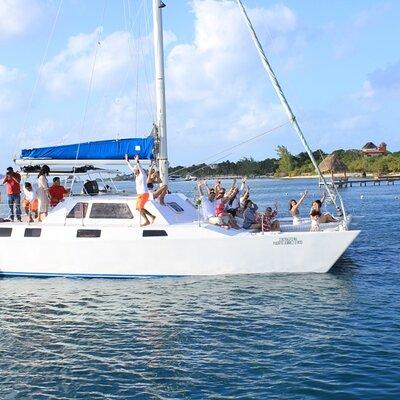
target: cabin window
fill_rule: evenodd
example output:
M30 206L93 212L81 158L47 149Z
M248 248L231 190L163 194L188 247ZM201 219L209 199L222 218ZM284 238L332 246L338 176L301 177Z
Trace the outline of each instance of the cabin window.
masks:
M78 229L77 232L77 238L97 238L101 237L101 230L93 229Z
M79 202L75 204L75 205L70 211L67 216L67 218L75 218L80 219L85 218L87 211L88 207L88 203Z
M0 228L0 237L10 237L12 233L12 228Z
M168 236L167 232L164 230L145 230L144 229L142 237L147 237Z
M167 205L176 212L178 213L182 213L184 210L178 203L174 202L167 202Z
M129 207L126 203L93 203L90 214L90 218L97 219L132 219L133 215Z
M40 237L41 235L41 228L26 228L25 230L24 237Z

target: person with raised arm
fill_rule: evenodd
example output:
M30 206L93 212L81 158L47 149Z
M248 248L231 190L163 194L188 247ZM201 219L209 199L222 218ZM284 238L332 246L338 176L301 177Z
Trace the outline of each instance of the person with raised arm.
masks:
M240 205L239 196L239 190L236 184L236 179L234 179L233 182L232 186L229 191L227 196L229 199L226 206L226 211L232 215L235 218Z
M321 209L322 205L326 198L325 193L320 200L317 200L313 201L310 212L310 217L313 210L317 211L319 214L319 223L322 223L337 222L337 219L333 217L330 213L326 213L328 212L322 214Z
M301 224L301 219L300 215L299 208L304 201L308 194L309 193L306 189L298 201L294 199L290 200L289 205L289 211L293 219L293 225L297 225Z
M264 232L275 231L279 231L280 229L280 224L276 217L278 213L278 205L276 202L274 205L274 209L273 211L272 207L267 207L263 216L262 217L262 229Z
M164 184L162 184L162 181L159 175L159 173L153 165L151 165L149 171L148 170L147 184L147 188L152 191L153 200L154 199L159 199L160 204L164 206L165 206L165 200L164 202L165 197L168 192L168 186Z
M124 157L129 168L135 176L136 190L137 194L136 209L139 211L140 215L145 221L141 226L145 226L153 223L156 217L147 210L145 209L145 205L149 198L149 194L147 186L147 177L146 173L140 164L138 155L135 156L136 165L132 166L129 160L128 155Z

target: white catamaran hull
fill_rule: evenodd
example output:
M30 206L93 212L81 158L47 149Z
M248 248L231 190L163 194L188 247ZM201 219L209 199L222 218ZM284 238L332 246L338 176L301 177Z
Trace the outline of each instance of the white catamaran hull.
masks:
M187 226L167 228L168 236L156 237L142 237L142 231L134 227L119 228L103 227L100 238L76 238L77 229L72 227L53 227L47 231L43 229L41 238L28 238L23 236L25 228L22 224L13 228L13 239L0 237L0 275L111 277L209 275L228 274L281 273L324 273L328 271L358 235L360 231L346 231L251 234L247 233L232 235L221 232L213 227L194 227L192 223Z

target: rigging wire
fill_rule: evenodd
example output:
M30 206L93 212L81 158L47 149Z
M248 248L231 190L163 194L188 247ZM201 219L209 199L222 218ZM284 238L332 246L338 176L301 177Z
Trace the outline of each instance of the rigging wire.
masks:
M60 15L63 3L63 0L60 0L58 6L56 14L53 23L46 45L45 49L37 75L31 94L29 98L28 104L23 120L22 128L18 136L18 140L16 142L16 147L14 151L15 159L16 157L16 152L20 144L20 138L21 134L24 134L27 126L34 98L41 79L41 76L44 64L47 58L50 45L52 41L57 23Z
M231 151L244 145L260 138L268 134L276 131L280 129L285 126L290 124L290 120L286 122L281 124L261 133L251 137L245 140L234 145L228 147L206 158L199 162L197 163L199 164L203 163L219 155L228 152L226 151ZM188 169L190 167L184 167L176 171L174 171L174 174ZM212 163L214 162L209 162L211 163L206 164L206 166ZM221 157L225 159L226 156Z
M148 81L146 63L146 56L143 47L143 43L147 43L147 37L146 26L142 29L141 22L143 18L139 19L140 13L143 10L145 16L147 16L145 6L148 0L142 0L134 16L133 17L129 1L126 7L124 7L126 29L129 34L128 42L129 44L129 54L132 62L136 62L137 67L136 76L136 89L135 93L136 103L136 114L138 111L140 88L139 81L141 68L139 63L143 63L144 68L143 68L145 76L145 81ZM151 96L151 91L147 89L144 96L142 96L144 108L153 123L154 121L154 113L153 106L149 106L145 100L147 97ZM135 30L136 27L137 33Z
M101 43L101 35L103 31L99 30L95 51L92 64L91 72L86 99L81 124L80 134L83 134L84 127L86 119L88 107L92 90L95 69L98 53ZM79 157L80 147L80 143L79 141L77 148L74 168L73 181L75 180L76 176L76 164ZM104 22L105 13L107 4L107 0L104 0L104 5L102 13L101 22L101 26L103 26ZM71 192L72 194L72 189Z

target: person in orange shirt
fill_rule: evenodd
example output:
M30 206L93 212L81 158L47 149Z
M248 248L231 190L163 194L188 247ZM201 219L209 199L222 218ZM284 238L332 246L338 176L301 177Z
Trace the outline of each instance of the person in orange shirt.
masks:
M54 177L53 180L53 184L49 189L49 193L51 198L50 201L50 205L51 207L55 207L59 202L63 201L65 195L67 195L70 193L70 189L66 189L65 187L61 185L60 178L58 177Z

